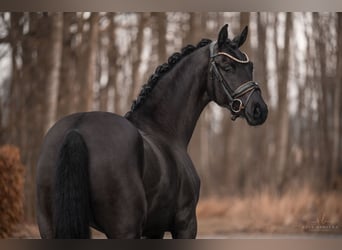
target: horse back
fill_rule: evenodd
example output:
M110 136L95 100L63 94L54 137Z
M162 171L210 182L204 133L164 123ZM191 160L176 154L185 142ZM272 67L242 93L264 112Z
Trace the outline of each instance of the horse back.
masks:
M55 123L55 125L50 128L44 139L40 156L38 162L38 174L40 171L40 167L55 163L57 159L58 153L65 137L70 130L77 130L83 137L90 153L90 165L101 165L101 162L112 162L123 161L118 158L124 158L123 156L128 155L132 156L133 153L143 154L143 145L141 137L137 129L125 118L115 114L106 112L86 112L82 113L76 113L65 117ZM142 173L143 169L143 164L139 164L139 172ZM142 152L135 152L140 149ZM129 159L127 159L128 163L129 165Z

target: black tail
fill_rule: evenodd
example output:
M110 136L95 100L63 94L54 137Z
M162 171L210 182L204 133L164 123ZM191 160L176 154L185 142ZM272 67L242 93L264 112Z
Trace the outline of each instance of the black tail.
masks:
M90 238L89 220L90 212L89 174L88 163L88 150L84 140L80 133L75 130L71 130L66 136L60 151L57 165L56 174L54 214L54 230L55 238L61 238L65 239L76 238Z

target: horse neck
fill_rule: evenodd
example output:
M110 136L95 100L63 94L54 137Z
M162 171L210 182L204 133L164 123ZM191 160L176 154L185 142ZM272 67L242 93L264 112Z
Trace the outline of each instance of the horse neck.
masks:
M175 141L187 147L193 133L197 121L202 111L209 101L209 98L206 91L206 84L208 76L209 52L207 46L193 52L193 53L185 57L179 62L168 72L162 76L150 94L142 105L130 115L129 120L138 128L148 134L157 135L161 136L169 141Z

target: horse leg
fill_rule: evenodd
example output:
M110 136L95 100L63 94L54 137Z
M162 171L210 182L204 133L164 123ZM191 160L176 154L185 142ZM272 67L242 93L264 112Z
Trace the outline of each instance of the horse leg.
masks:
M53 221L52 214L51 200L50 191L49 193L45 187L43 191L42 188L37 196L37 220L41 238L45 239L49 239L53 238L53 224L52 226Z
M120 208L117 206L115 206L110 209L106 210L100 209L96 209L96 218L95 219L97 224L99 224L108 239L137 239L141 238L143 225L145 217L144 213L145 205L143 204L136 206L138 204L132 204L125 207ZM130 209L134 207L136 209ZM100 212L102 214L97 214Z
M177 212L175 219L175 222L173 230L171 230L172 238L175 239L192 239L196 238L197 232L197 221L196 217L195 208L193 209L186 208Z

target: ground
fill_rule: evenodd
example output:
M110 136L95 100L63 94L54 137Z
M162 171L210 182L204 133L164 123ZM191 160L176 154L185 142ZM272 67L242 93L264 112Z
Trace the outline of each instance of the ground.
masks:
M202 198L199 203L197 208L198 222L198 238L261 238L316 237L342 237L342 193L327 193L315 194L308 189L303 190L290 192L280 197L276 197L265 192L256 195L244 197L218 197ZM11 238L39 238L39 232L37 226L32 223L23 223L17 226L17 229ZM104 238L103 234L93 230L93 238ZM168 233L166 236L170 237Z

